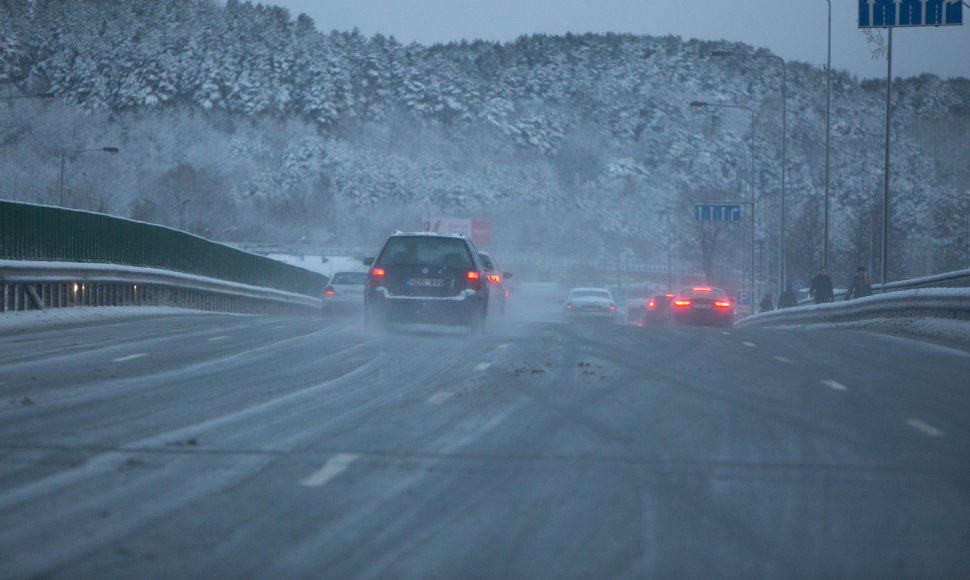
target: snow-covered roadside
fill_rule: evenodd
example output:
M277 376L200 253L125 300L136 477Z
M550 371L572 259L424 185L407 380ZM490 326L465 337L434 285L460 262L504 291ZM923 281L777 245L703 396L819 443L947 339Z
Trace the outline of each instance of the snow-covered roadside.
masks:
M0 313L0 336L19 334L26 332L102 323L125 319L177 315L189 315L198 314L202 311L181 308L160 306L133 307L117 306L106 306L104 307L83 307L53 308L42 310L12 311Z
M925 317L907 317L903 318L877 318L852 322L815 324L811 325L793 325L778 328L799 328L857 330L876 332L931 342L955 348L970 350L970 321L950 319Z

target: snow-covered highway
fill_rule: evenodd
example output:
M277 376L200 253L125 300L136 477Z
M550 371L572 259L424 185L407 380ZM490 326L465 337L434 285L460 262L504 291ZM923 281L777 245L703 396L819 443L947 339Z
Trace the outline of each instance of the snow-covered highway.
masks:
M256 577L422 578L853 577L967 577L970 573L970 388L970 353L858 330L642 328L509 321L478 337L445 328L400 327L387 334L364 331L357 319L153 313L139 317L0 328L0 578Z

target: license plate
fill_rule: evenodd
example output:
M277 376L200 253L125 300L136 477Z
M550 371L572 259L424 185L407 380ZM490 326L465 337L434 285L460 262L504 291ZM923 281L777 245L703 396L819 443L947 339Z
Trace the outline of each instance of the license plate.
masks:
M436 278L409 278L406 283L408 286L427 287L439 287L444 286L444 279Z

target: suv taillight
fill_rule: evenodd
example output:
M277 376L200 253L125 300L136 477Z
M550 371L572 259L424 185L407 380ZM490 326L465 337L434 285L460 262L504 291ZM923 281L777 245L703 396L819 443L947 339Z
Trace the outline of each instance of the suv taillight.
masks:
M381 286L385 272L383 268L378 268L376 267L371 270L368 280L369 287L374 288Z
M336 295L335 294L335 288L332 286L327 286L324 291L325 295L330 296Z
M480 272L474 271L469 271L466 276L466 288L472 290L479 291L482 289Z

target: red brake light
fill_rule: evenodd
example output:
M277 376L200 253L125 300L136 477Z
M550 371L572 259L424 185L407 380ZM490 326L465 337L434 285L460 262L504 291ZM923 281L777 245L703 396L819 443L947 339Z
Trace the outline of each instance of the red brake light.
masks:
M375 288L381 285L381 281L385 274L385 270L382 268L378 268L376 267L371 269L370 275L368 278L368 283L371 288Z
M466 288L477 291L481 291L481 276L479 272L472 270L467 273L466 276L467 280L466 284Z
M732 306L731 305L730 301L724 300L717 300L714 302L714 306L718 308L729 308Z
M611 311L615 311L616 307L615 305L611 304L609 308Z
M697 292L711 292L711 288L702 288L696 287L691 289L694 291Z
M477 280L481 277L477 271L469 271L467 274L467 279L472 280Z
M335 289L331 286L327 286L324 291L325 295L330 296L336 295L335 294Z
M654 299L650 299L648 302L647 307L650 309L654 309L656 306L655 300Z
M490 274L486 276L488 280L494 283L500 283L500 276L496 274Z
M675 299L672 304L676 307L686 307L690 305L691 301L687 299L682 298L678 299Z

